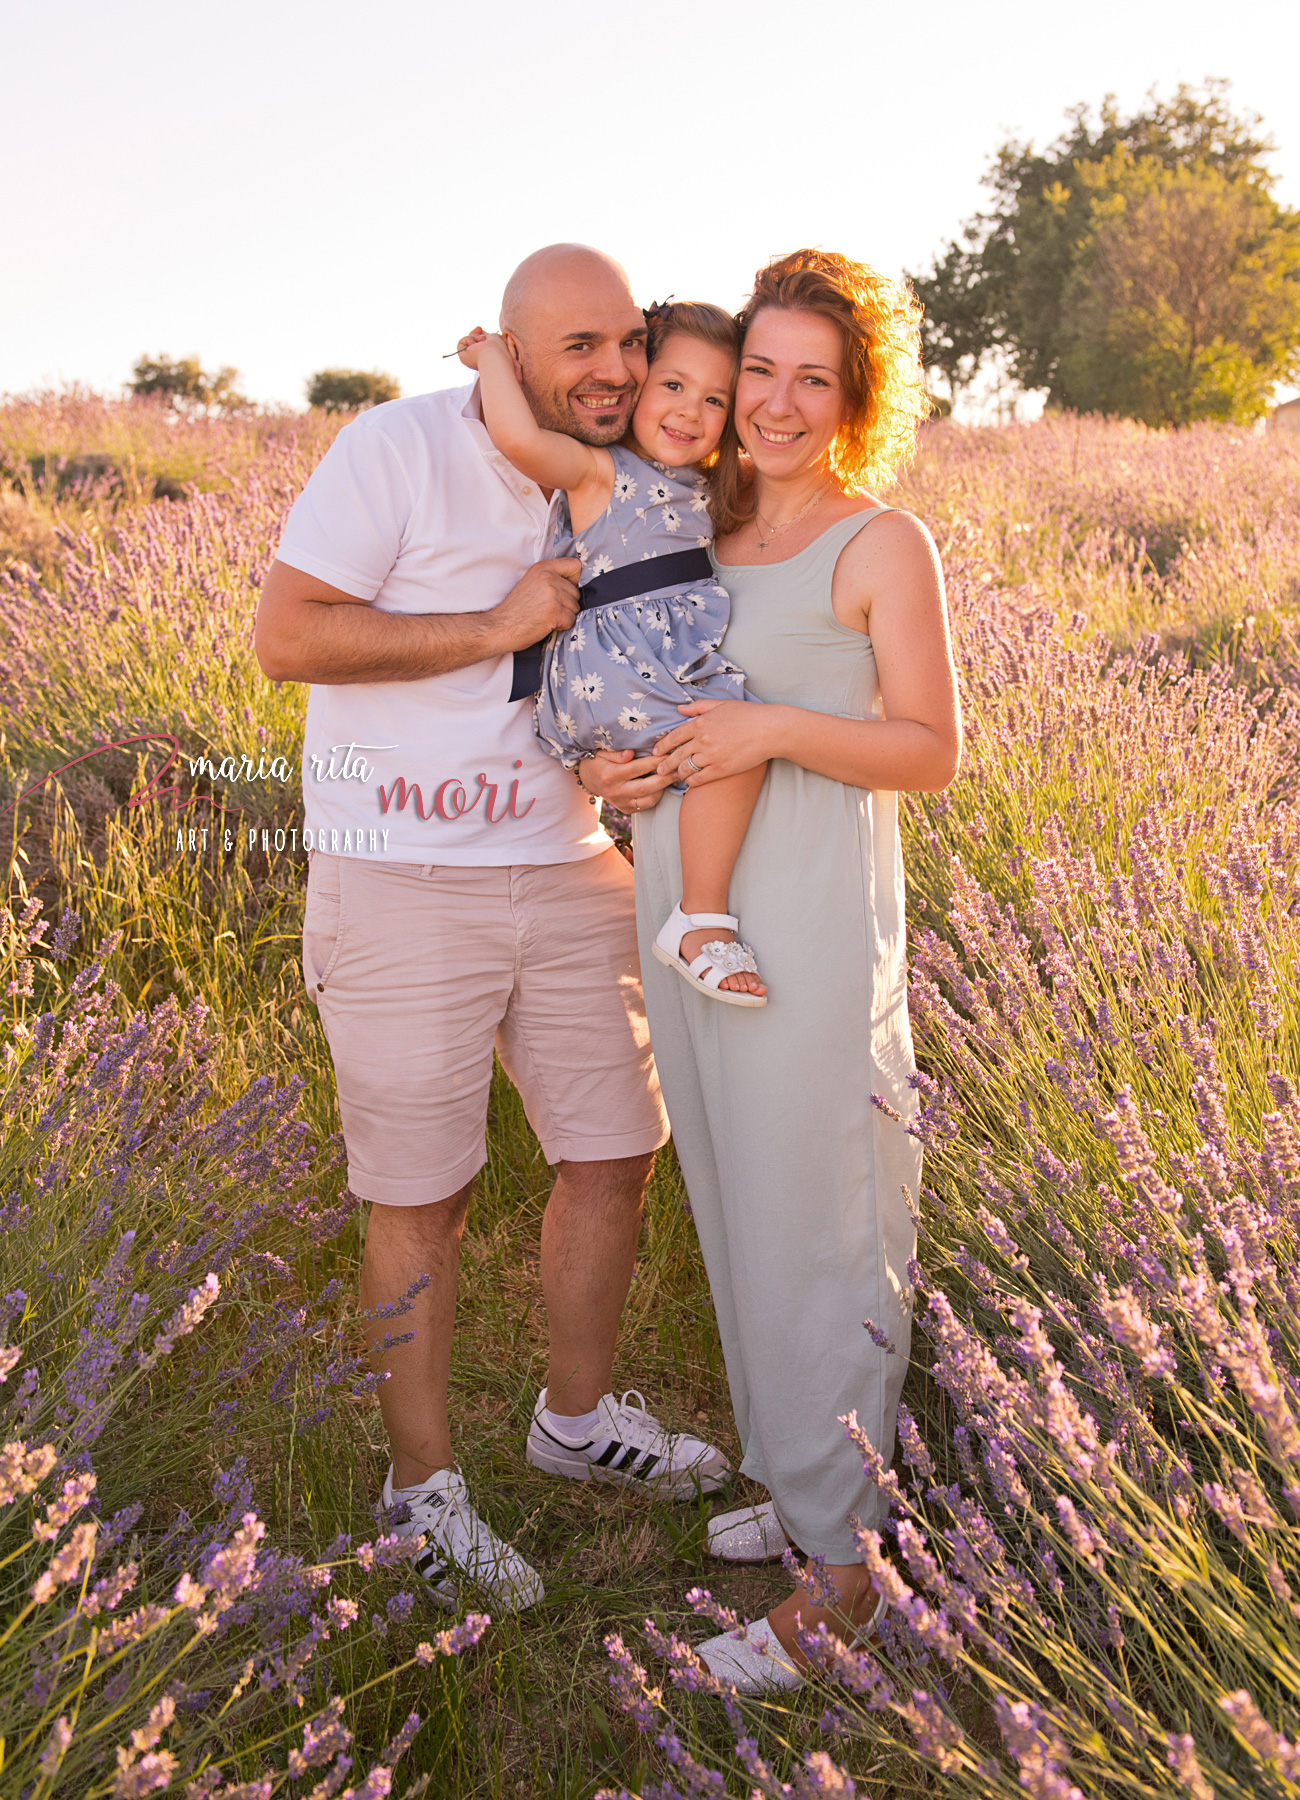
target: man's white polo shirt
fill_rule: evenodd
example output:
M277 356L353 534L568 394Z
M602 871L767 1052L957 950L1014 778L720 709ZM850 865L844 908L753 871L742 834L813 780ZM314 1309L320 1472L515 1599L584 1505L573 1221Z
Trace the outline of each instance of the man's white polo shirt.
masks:
M597 809L568 772L542 748L532 729L532 700L509 702L513 659L507 654L443 674L406 681L311 686L303 753L304 842L321 850L382 860L463 865L554 864L596 855L610 846ZM382 610L415 614L481 612L501 602L530 564L547 556L555 507L495 449L485 430L476 385L390 402L364 413L342 430L291 510L277 558Z

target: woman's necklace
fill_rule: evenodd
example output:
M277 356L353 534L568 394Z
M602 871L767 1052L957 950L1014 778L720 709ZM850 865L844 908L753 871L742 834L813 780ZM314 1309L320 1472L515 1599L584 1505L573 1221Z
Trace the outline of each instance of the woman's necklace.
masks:
M767 527L769 534L767 540L763 539L760 530L758 546L759 552L765 552L769 544L775 537L801 520L821 501L830 490L830 483L819 488L815 493L791 518L775 525L766 520L755 510L756 525Z

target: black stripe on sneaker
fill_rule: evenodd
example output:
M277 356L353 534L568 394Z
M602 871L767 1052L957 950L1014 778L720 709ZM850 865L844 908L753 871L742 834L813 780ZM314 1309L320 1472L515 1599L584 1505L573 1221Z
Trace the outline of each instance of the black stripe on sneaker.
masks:
M615 1456L623 1449L623 1445L617 1440L612 1440L594 1461L596 1466L605 1467L609 1466Z
M550 1432L539 1420L535 1419L533 1423L536 1430L561 1449L577 1452L588 1450L595 1440L590 1438L581 1443L576 1443L561 1438Z
M621 1472L636 1462L641 1453L640 1449L636 1446L629 1446L623 1455L612 1467Z
M414 1566L423 1578L432 1583L447 1578L451 1572L450 1567L440 1561L436 1552L428 1551L415 1560Z
M661 1458L658 1452L647 1452L640 1464L631 1471L634 1477L644 1480L649 1474L654 1466Z

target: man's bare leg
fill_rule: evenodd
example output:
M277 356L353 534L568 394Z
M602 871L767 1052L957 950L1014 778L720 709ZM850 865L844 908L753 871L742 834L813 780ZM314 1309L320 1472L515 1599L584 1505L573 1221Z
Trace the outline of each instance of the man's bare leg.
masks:
M652 1153L621 1160L562 1163L544 1215L541 1240L541 1278L551 1331L547 1407L558 1416L573 1417L592 1411L611 1388L613 1359L620 1319L631 1281L641 1221L644 1192L655 1160Z
M414 1331L415 1338L371 1359L391 1377L379 1389L381 1412L392 1449L394 1485L399 1488L418 1486L437 1470L454 1467L448 1417L448 1389L460 1248L473 1183L440 1202L412 1207L373 1205L370 1212L360 1285L361 1302L366 1309L398 1301L424 1272L431 1278L408 1312L395 1319L366 1322L367 1343Z

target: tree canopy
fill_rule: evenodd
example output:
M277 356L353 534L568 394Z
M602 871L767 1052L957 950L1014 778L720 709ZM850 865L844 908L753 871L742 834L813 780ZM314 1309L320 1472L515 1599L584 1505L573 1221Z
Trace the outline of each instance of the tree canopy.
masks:
M340 368L330 368L318 372L310 378L307 389L308 405L330 411L356 411L400 397L400 384L393 376L376 371L363 371Z
M182 411L199 411L228 412L242 410L248 403L237 390L239 371L229 365L210 373L203 370L197 357L174 360L165 354L154 359L143 355L134 367L131 391L137 395L162 397L173 407Z
M1199 418L1254 419L1266 409L1274 385L1300 369L1300 216L1276 202L1258 117L1233 112L1225 82L1210 82L1199 92L1184 86L1167 102L1150 95L1144 110L1125 120L1108 98L1095 122L1084 105L1070 111L1066 131L1044 152L1012 142L998 150L986 179L993 206L967 222L915 284L926 310L925 357L957 395L991 352L1000 351L1023 387L1047 390L1049 405L1132 415L1153 424L1180 424Z

